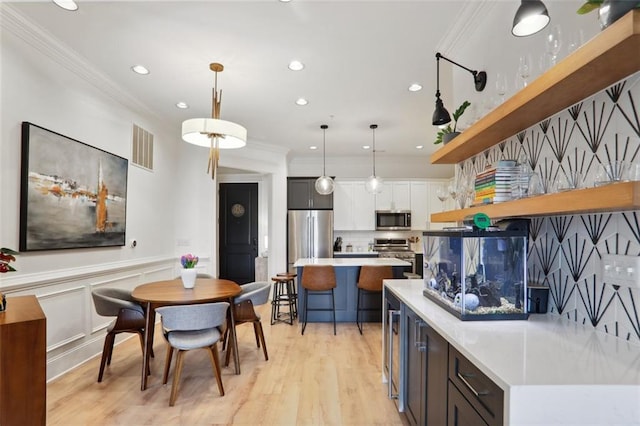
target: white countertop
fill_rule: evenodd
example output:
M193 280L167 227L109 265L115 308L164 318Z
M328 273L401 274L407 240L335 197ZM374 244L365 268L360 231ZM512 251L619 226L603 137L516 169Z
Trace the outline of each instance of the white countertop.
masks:
M531 313L528 320L486 321L462 321L422 295L423 280L384 280L385 285L404 303L421 317L505 391L505 424L518 425L640 425L640 346L557 316Z
M369 265L392 266L412 266L411 263L395 258L383 258L350 257L346 258L301 258L296 261L293 266L298 267L309 265L326 265L338 267L343 266L360 266Z

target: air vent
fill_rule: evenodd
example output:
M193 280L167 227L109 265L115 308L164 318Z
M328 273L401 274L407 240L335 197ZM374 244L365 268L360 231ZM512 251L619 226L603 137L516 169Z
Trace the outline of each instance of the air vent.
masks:
M132 162L135 164L150 170L153 170L153 134L134 124L133 127L133 141Z

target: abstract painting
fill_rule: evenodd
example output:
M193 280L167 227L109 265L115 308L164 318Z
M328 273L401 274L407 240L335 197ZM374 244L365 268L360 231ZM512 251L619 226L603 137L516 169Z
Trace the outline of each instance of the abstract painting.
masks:
M22 122L21 190L20 211L20 234L19 251L29 251L116 246L125 245L128 160L28 122Z

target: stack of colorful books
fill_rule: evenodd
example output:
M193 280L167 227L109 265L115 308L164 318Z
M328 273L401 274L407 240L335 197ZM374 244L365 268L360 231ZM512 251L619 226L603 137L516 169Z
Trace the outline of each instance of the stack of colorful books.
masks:
M497 166L491 166L487 168L480 173L476 175L475 186L475 194L474 205L495 203L512 200L512 196L511 191L512 181L517 178L519 169L512 161L500 161Z

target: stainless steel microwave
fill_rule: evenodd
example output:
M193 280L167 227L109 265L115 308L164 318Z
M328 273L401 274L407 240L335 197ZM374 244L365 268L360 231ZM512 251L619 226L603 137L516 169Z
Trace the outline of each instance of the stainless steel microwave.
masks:
M411 211L407 210L376 210L376 230L411 230Z

